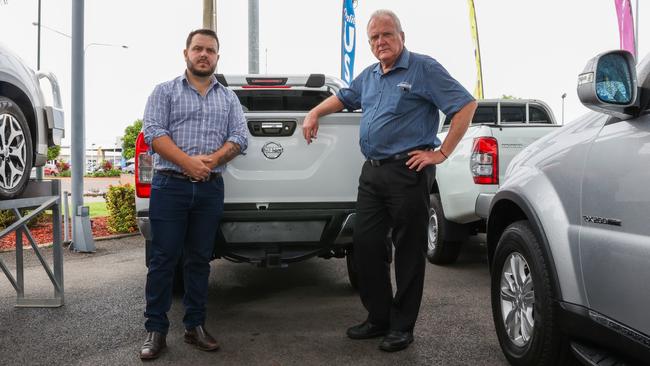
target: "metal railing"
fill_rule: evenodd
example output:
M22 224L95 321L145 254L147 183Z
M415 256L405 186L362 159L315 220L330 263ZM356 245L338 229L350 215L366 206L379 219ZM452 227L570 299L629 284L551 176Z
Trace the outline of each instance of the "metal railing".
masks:
M16 221L0 232L0 239L15 231L16 237L16 276L14 277L10 270L0 258L0 267L17 293L16 307L61 307L64 303L63 262L61 236L60 182L56 180L50 181L30 181L25 192L19 198L10 200L0 201L0 210L11 210L17 219ZM28 241L54 287L54 298L25 298L23 237L26 237ZM27 225L30 220L47 209L52 209L52 222L53 270L44 258ZM23 216L19 210L25 208L31 208L30 212Z

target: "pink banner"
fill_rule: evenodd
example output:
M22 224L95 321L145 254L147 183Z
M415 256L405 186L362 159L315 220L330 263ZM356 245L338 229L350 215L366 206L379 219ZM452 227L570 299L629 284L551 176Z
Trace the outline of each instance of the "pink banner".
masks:
M634 29L634 23L630 1L631 0L614 0L618 18L619 33L620 39L620 48L628 51L636 57L636 53Z

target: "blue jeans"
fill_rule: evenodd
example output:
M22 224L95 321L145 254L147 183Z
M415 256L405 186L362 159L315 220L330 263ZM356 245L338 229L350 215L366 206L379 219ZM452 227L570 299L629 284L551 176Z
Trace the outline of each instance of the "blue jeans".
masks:
M179 258L183 258L183 273L185 292L183 299L185 314L183 320L186 330L204 324L206 313L207 292L210 269L209 263L212 257L217 231L223 213L224 191L224 180L220 177L207 182L192 182L188 180L156 174L152 181L149 213L152 233L151 252L145 291L146 296L145 327L148 332L156 331L166 334L169 327L169 321L166 314L171 307L173 278Z

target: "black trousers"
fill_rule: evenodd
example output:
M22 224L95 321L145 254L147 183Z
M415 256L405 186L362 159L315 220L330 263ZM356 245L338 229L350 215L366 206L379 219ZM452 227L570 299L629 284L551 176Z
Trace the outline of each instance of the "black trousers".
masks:
M405 164L406 160L397 160L373 167L368 161L363 166L359 181L354 234L354 257L358 275L359 290L362 302L368 313L368 319L372 324L389 326L391 330L412 331L418 315L423 290L427 241L427 229L429 213L429 196L431 185L435 176L435 166L430 166L419 172L409 169ZM397 289L394 296L390 278L390 270L391 240L394 247L395 276ZM387 238L391 228L391 237Z

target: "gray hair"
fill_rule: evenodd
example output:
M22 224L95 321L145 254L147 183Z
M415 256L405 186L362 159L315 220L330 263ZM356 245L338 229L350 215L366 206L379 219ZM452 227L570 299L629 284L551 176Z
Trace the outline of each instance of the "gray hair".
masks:
M376 18L386 16L391 18L396 26L398 33L402 33L403 32L400 20L399 19L396 14L392 11L387 9L379 9L372 13L368 22L368 26L369 26L371 21Z

